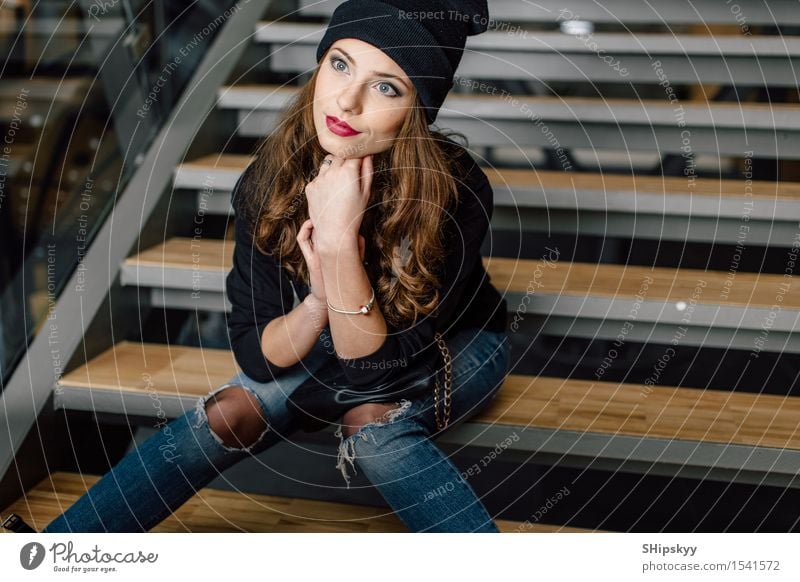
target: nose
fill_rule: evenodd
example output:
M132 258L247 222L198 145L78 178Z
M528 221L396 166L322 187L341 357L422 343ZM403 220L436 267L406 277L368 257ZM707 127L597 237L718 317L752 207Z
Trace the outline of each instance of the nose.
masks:
M346 84L341 88L337 97L337 104L342 111L352 112L356 114L360 111L361 101L362 83L352 82Z

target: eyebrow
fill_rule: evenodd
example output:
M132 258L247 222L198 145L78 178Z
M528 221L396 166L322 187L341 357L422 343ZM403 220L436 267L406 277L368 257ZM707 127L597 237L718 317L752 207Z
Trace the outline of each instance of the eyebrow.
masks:
M372 73L378 76L387 77L391 78L396 79L404 85L408 90L408 87L404 80L399 76L388 73L373 70ZM353 64L356 64L352 57L345 51L338 47L336 47L333 49L339 52L349 61Z

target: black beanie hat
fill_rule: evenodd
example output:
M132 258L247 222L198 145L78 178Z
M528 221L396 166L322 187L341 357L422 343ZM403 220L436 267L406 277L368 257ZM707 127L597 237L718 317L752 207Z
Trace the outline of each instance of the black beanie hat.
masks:
M318 63L331 45L340 38L356 38L379 48L399 65L414 84L425 110L428 123L433 123L441 106L453 84L455 72L461 59L467 36L475 35L487 30L489 20L487 0L346 0L335 9L325 33L317 48L316 57Z

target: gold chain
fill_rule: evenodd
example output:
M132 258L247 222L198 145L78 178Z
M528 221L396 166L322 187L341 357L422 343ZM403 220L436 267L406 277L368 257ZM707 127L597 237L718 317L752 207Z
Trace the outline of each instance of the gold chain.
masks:
M437 429L441 431L448 426L450 416L452 400L452 364L449 350L440 332L435 332L434 337L438 344L443 357L445 373L444 406L444 411L440 414L440 386L438 378L438 370L435 378L434 396L435 400L434 405Z

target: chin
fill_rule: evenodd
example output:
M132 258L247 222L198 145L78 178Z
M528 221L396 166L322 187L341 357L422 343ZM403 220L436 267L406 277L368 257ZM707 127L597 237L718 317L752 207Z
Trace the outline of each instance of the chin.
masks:
M323 139L318 139L323 150L331 154L348 159L353 158L361 158L369 154L371 149L367 144L362 145L362 142L353 142L351 138L341 138L337 139L336 136L327 136Z
M339 146L328 136L321 137L322 133L318 132L317 137L318 142L321 148L328 153L335 154Z

